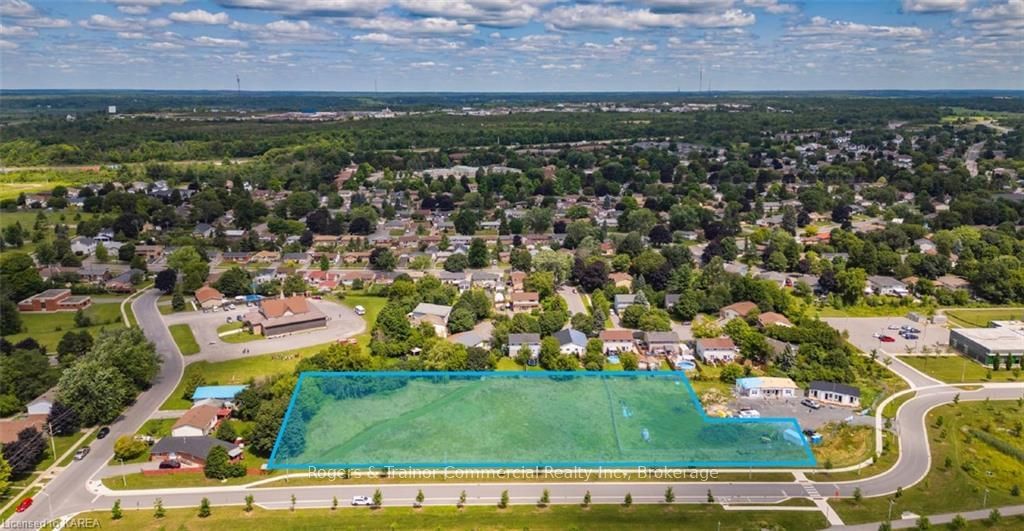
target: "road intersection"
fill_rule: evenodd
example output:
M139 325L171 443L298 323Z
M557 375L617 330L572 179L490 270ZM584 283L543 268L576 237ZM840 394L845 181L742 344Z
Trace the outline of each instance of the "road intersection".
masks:
M465 481L434 483L359 484L353 479L308 486L281 486L281 475L262 482L236 486L139 490L110 490L98 478L112 452L116 434L134 434L158 409L175 388L183 373L185 363L156 307L158 292L150 289L132 302L132 309L147 338L154 343L163 363L155 383L111 426L112 436L93 442L93 451L83 460L65 469L46 485L43 492L51 498L53 514L48 516L48 504L36 504L27 511L13 516L8 524L107 509L118 499L124 507L152 507L158 497L166 507L196 507L204 497L214 505L241 505L246 495L253 495L257 505L275 510L291 507L294 494L296 508L329 507L333 499L346 500L357 495L370 495L377 487L382 491L385 506L410 506L421 489L426 497L423 505L453 505L465 490L468 504L494 505L507 489L511 503L535 503L544 488L550 492L551 503L579 503L589 490L593 503L620 503L627 491L636 503L663 503L665 488L672 486L678 502L705 503L709 489L718 504L769 504L793 498L811 498L835 526L842 523L828 507L827 497L852 497L857 488L863 496L883 496L918 483L928 473L931 463L925 419L929 410L950 402L957 393L961 400L1012 400L1024 396L1024 384L979 384L972 391L940 383L882 351L878 360L909 382L916 395L901 406L895 418L900 448L899 458L893 467L876 475L843 482L819 482L807 480L804 474L814 470L795 470L796 482L763 482L641 481L579 482ZM276 482L274 486L262 486L267 482ZM292 476L307 477L304 472Z

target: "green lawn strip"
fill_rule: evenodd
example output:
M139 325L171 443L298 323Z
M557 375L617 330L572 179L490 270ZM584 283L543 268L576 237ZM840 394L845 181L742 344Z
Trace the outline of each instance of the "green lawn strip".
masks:
M998 308L962 309L946 310L945 313L950 320L954 321L954 323L963 327L970 327L983 328L988 327L991 321L1000 320L1017 320L1024 319L1024 309L1020 308Z
M827 469L834 468L841 468L858 464L867 460L874 455L874 428L867 426L853 426L845 424L830 423L817 431L823 436L823 443L811 446L819 467Z
M16 501L0 514L0 523L4 522L15 513L17 507L23 499L31 497L34 498L42 488L40 487L34 487L26 492L21 492Z
M899 454L899 449L895 437L892 433L884 433L883 438L884 448L882 454L876 458L872 464L858 470L850 471L836 472L824 471L816 473L808 473L806 476L809 480L825 482L832 481L848 481L868 477L879 474L889 469L896 464ZM873 441L874 436L870 437Z
M879 306L858 305L841 308L825 307L818 309L819 317L877 317L904 316L910 312L926 313L930 308L919 306L887 305Z
M23 328L21 333L4 337L9 341L15 343L27 337L33 337L49 351L55 351L60 340L67 331L73 330L77 331L86 330L95 338L104 330L110 330L124 327L119 301L110 303L94 303L84 311L84 315L91 319L92 324L84 328L76 328L74 320L75 312L21 312Z
M351 292L345 294L344 299L338 299L334 297L328 297L328 299L342 303L352 308L356 306L363 306L367 312L362 317L366 323L366 327L364 331L356 336L357 343L365 349L367 349L369 345L371 337L371 331L376 322L377 317L387 301L387 298L378 296L365 295L360 292Z
M1024 441L1009 432L1015 420L1024 415L1024 408L1015 401L964 402L942 406L931 411L926 420L932 455L931 468L926 478L916 485L904 489L902 496L895 499L892 513L895 517L905 511L926 515L982 509L983 502L989 507L1021 504L1023 497L1010 495L1011 488L1016 484L1024 488L1024 463L998 450L976 437L970 436L969 431L988 428L991 434L1019 449L1024 448ZM850 499L832 500L831 504L847 524L853 524L884 520L888 513L890 496L863 498L860 502ZM943 418L942 426L937 423L939 416ZM946 467L947 457L951 466Z
M235 322L226 323L219 326L216 330L218 334L223 334L223 333L243 328L244 323L237 321L233 321Z
M225 343L236 344L267 339L263 336L254 334L248 331L242 331L232 334L221 336L219 339Z
M203 375L207 385L219 385L242 384L253 378L257 379L279 374L292 372L299 361L328 347L332 343L326 343L277 353L267 354L214 363L206 361L199 361L187 365L182 379L172 394L159 409L168 410L189 409L192 405L191 401L182 397L186 385L193 373Z
M36 471L43 471L54 463L54 461L70 449L78 444L85 434L85 432L80 432L75 434L63 436L54 436L47 441L45 456L43 460L36 466ZM52 449L56 448L55 455ZM52 445L49 443L52 439Z
M174 340L182 354L186 356L196 354L200 352L200 348L188 324L176 324L169 326L169 330Z
M883 417L889 419L895 418L900 406L916 396L916 392L909 392L894 399L886 405L883 411Z
M82 514L81 518L96 519L101 529L125 529L136 531L167 529L215 529L219 531L275 531L282 529L523 529L539 530L590 529L596 530L643 529L669 529L686 530L709 529L731 530L757 528L818 529L826 527L827 523L822 513L807 511L776 511L761 513L741 511L726 511L717 505L647 504L627 507L620 505L593 505L586 508L574 505L553 505L543 508L530 505L512 505L505 509L488 506L469 506L459 509L453 506L415 508L389 507L378 509L313 509L269 511L258 508L248 515L240 506L224 507L213 506L209 518L198 518L196 509L170 509L164 518L156 519L150 507L140 511L124 510L122 519L113 520L109 510Z
M75 446L76 450L82 447L87 446L96 440L97 429L92 429L92 431L85 437L78 441L78 442ZM75 455L71 454L60 462L58 466L65 467L71 465L74 461L74 456Z
M1001 364L999 370L993 370L965 356L899 356L899 359L914 368L930 376L947 383L998 382L1012 382L1021 380L1021 371L1015 367L1017 373L1016 377L1013 370L1008 370Z

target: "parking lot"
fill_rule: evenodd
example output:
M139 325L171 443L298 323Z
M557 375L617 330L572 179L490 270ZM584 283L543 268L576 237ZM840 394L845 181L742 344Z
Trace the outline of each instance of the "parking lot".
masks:
M869 353L874 349L890 354L922 353L926 347L933 352L937 349L944 351L948 349L949 337L949 329L942 325L919 323L903 317L873 317L869 318L822 318L835 329L848 332L850 342L865 353ZM900 326L908 326L921 330L916 340L906 340L898 334ZM894 342L884 342L879 338L875 338L875 333L892 337Z
M777 399L753 398L737 398L735 402L735 408L751 408L757 410L762 418L773 417L791 417L796 418L803 429L818 429L831 422L841 422L846 421L854 425L866 425L873 426L874 417L858 415L859 410L822 404L820 409L814 410L800 404L801 398Z

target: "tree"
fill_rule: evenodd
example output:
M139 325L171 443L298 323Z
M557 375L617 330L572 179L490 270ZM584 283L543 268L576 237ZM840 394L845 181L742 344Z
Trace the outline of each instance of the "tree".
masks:
M550 494L547 488L543 489L542 494L538 501L538 506L542 507L546 507L550 502Z
M43 282L36 268L33 259L27 254L20 252L11 252L0 256L0 293L6 298L16 303L41 291L43 287Z
M968 525L968 521L962 514L958 514L954 516L949 525L950 529L956 530L965 529Z
M10 484L9 480L11 476L11 467L4 456L2 451L0 451L0 493L6 493Z
M467 491L463 490L460 493L459 500L458 498L457 506L461 508L465 503L467 496L466 492Z
M163 505L162 498L157 498L154 502L154 517L158 519L163 518L167 515Z
M931 525L930 521L927 517L922 515L917 520L915 524L915 529L922 531L929 530Z
M583 506L588 508L591 503L591 494L589 490L588 489L585 493L583 500Z
M165 294L169 294L174 291L177 281L177 271L169 268L161 271L156 275L154 286Z
M220 440L231 443L234 443L237 438L237 433L232 422L226 419L221 422L216 431L215 437Z
M835 274L836 291L846 304L855 304L863 294L866 286L866 279L867 275L863 269L855 268L851 268L839 272Z
M245 504L244 507L244 511L248 513L253 511L254 499L253 495L249 494L244 499ZM335 500L336 502L336 497Z
M383 494L379 488L375 490L373 495L372 500L373 507L378 508L382 505L383 501Z
M468 263L471 268L482 268L487 266L489 262L488 258L489 258L488 250L485 242L479 238L473 238L468 252Z
M181 273L183 277L182 286L185 291L193 292L204 284L209 274L209 267L204 257L192 246L184 246L174 251L167 259L167 263L168 267Z
M58 398L76 412L84 425L94 425L113 421L135 393L130 380L117 369L89 356L65 369L60 379Z
M733 362L722 367L719 377L719 380L724 383L735 383L737 379L743 376L743 368Z
M424 493L423 495L422 489L419 489L416 496L415 500L416 502L415 506L417 507L421 506L425 498Z
M624 503L623 503L625 507L629 507L632 505L633 501L632 496L630 492L627 492L624 498Z
M332 496L331 509L332 511L337 510L339 503L337 497L338 496Z
M246 472L244 466L239 463L232 463L226 449L222 446L216 445L211 448L208 454L204 469L204 474L207 478L216 479L224 479L232 477L240 477L244 476Z
M498 505L499 508L503 509L507 507L509 502L509 495L508 490L503 490L500 496L500 499Z
M80 309L75 312L73 320L76 327L84 328L92 325L91 318L85 314L83 310Z
M6 298L0 299L0 333L4 336L16 334L22 330L22 321L20 313L17 307L16 303Z
M64 436L71 435L78 432L81 427L77 414L61 401L54 402L48 415L47 422L53 435L58 436Z
M117 499L114 503L111 510L111 518L114 520L118 520L123 517L123 513L121 507L121 500Z
M231 297L250 293L252 286L252 280L250 274L245 270L237 266L233 266L222 274L214 285L216 289L226 296Z
M459 253L454 253L447 258L444 264L444 270L451 272L460 272L464 270L469 266L469 262L465 254Z
M714 503L714 497L710 488L707 491L707 503Z
M619 355L620 362L624 371L634 371L638 369L639 363L636 354L632 352L624 352Z
M428 348L423 357L424 368L427 370L442 371L459 371L466 370L468 357L466 349L464 345L442 341L438 341Z
M862 491L861 491L860 487L856 487L853 494L854 500L855 502L859 503L862 501L863 497Z
M103 332L97 340L95 345L90 353L90 358L95 359L108 366L115 367L138 391L148 388L156 376L159 369L160 360L156 353L154 345L147 340L140 328L130 328Z
M666 503L673 503L675 499L674 491L673 491L672 487L668 487L665 492L665 496L664 498Z
M282 293L286 296L305 294L308 290L310 288L302 276L296 273L297 274L292 274L286 277L282 285Z
M711 338L720 337L722 334L722 329L716 322L716 321L708 317L704 316L693 322L692 327L692 332L695 338Z
M171 303L172 309L176 312L185 310L186 303L181 291L180 288L175 290L172 299Z
M148 446L144 441L136 440L132 435L123 435L116 440L114 447L114 458L121 460L130 460L138 457L144 454L148 450Z
M18 477L31 473L43 458L46 452L46 440L42 433L34 427L28 427L19 431L15 440L4 445L0 448L0 452L10 469L9 476Z
M106 263L109 259L109 252L103 243L104 242L98 242L95 251L95 256L96 260L100 263Z
M211 514L211 509L209 500L205 496L201 500L200 506L197 515L201 518L208 518Z
M523 248L513 248L510 253L509 262L512 269L520 271L529 272L532 266L532 256L528 250Z
M372 268L376 270L385 271L392 271L397 265L397 259L390 249L378 247L371 251L369 261Z

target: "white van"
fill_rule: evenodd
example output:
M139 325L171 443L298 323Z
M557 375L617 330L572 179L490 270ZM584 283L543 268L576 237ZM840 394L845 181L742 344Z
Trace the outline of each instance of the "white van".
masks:
M354 307L355 314L360 315L360 316L365 315L366 311L366 310L362 305L358 305Z

